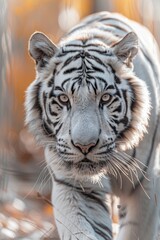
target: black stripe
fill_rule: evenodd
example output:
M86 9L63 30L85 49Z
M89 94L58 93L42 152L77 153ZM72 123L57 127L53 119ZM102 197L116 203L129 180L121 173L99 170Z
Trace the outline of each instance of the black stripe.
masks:
M95 79L94 80L93 78L94 82L93 81L89 81L87 79L86 81L88 85L88 86L92 86L93 89L96 96L97 85ZM91 78L90 75L88 79Z
M69 57L64 63L62 67L61 66L61 70L68 65L73 61L78 60L76 59L80 58L80 53L77 54L77 55Z
M93 222L90 221L93 219L88 219L87 215L86 217L86 212L82 211L83 212L79 212L76 214L82 217L91 225L93 229L98 235L102 237L106 240L111 240L112 238L112 233L110 229L104 225L96 222L93 220ZM105 230L106 233L106 235L104 232L101 231L104 230ZM98 225L101 229L101 230L97 228L99 227L97 227ZM107 235L109 234L110 236L106 236L107 233ZM103 225L103 228L102 227Z
M82 68L82 66L81 66L77 68L76 67L70 68L64 71L63 74L69 74L78 70L81 70Z
M127 90L122 89L121 92L126 106L126 110L125 114L126 116L128 112L128 108L127 95Z
M54 76L52 76L52 77L48 82L47 86L50 87L52 87L54 84Z
M121 83L121 79L115 74L114 75L114 79L116 83L116 84L120 84Z
M64 89L64 85L71 79L69 78L68 78L64 80L62 84L62 88Z
M108 103L104 103L107 105L108 109L113 103L118 102L120 102L117 100L119 100L116 96L115 98L111 99L113 98L109 99ZM108 88L107 87L107 89L108 89Z
M111 69L111 71L115 76L116 71L113 69L112 65L108 64L109 68L110 71Z
M109 121L108 123L113 131L114 131L115 135L119 134L118 133L118 132L115 126L113 126Z
M45 121L43 121L42 128L44 130L45 134L47 134L48 137L53 137L53 135L54 135L52 130Z
M62 53L65 54L63 56L69 53L69 54L72 53L77 53L77 49L75 50L71 49L73 50L66 50L62 49Z
M72 95L73 95L76 89L75 85L78 84L78 90L82 81L80 78L79 80L77 80L72 84L71 89Z
M97 194L92 191L91 193L83 192L82 191L82 196L83 194L85 198L88 198L93 201L97 203L108 213L109 213L108 207L106 205L101 199L94 195L92 194Z
M106 80L104 78L100 77L97 76L96 78L100 81L104 83L105 84L105 88L104 86L105 89L108 84Z
M93 55L93 59L98 63L106 68L108 72L108 67L98 58L94 56ZM100 51L99 54L102 54ZM98 52L98 51L97 50L97 52ZM105 53L105 55L106 55L106 54Z
M128 127L129 121L128 117L126 116L124 116L123 119L120 120L120 123L123 123L126 129Z
M116 88L112 85L108 85L110 86L107 86L106 90L110 89L114 89ZM117 93L116 94L117 96Z
M97 225L102 229L108 233L109 233L109 234L112 238L112 233L111 229L107 227L107 226L102 223L99 223L95 222L96 226Z
M109 234L111 236L106 236L106 234L99 229L94 225L94 230L97 234L103 238L105 239L103 240L112 240L112 233L108 227L109 232L107 231L108 234L107 235ZM97 225L100 226L100 224Z
M42 85L41 82L37 84L36 84L33 89L34 94L34 98L33 102L34 102L32 109L37 109L39 112L41 118L42 114L42 109L40 103L40 99L41 85Z
M116 107L113 112L118 112L119 114L122 110L122 106L120 105ZM114 117L117 117L115 118L119 117L119 115ZM112 116L114 116L113 114ZM123 120L122 119L122 121L123 121Z
M59 128L55 130L55 134L57 135L63 125L63 123L61 123L59 127L57 127Z
M43 99L44 111L46 116L46 120L48 124L52 124L52 123L48 116L46 108L47 96L47 95L44 91L43 94Z
M76 214L84 218L92 227L94 229L93 223L91 223L91 221L87 218L86 213L84 214L80 212L79 212Z
M76 44L70 44L72 43L68 44L64 47L82 47L82 45ZM80 39L79 41L81 41Z
M49 105L49 112L51 115L56 117L57 116L59 115L57 113L52 111L50 104Z
M106 51L101 51L97 49L89 49L90 52L96 52L100 54L101 55L108 56L112 56L113 55L112 52ZM99 47L98 43L96 47ZM95 38L97 38L96 36Z
M101 68L97 67L92 64L91 65L92 69L97 72L104 73L104 72Z
M54 90L56 91L57 90L64 91L64 89L59 86L55 86Z
M59 179L56 177L54 173L52 173L52 175L54 179L54 181L58 183L59 184L61 184L76 190L76 191L81 192L83 191L81 187L76 187L78 186L73 185L65 180ZM88 190L86 189L85 189L86 191Z
M53 126L56 127L59 122L59 121L55 122L54 121Z
M69 51L65 50L63 49L65 48L62 48L62 52L57 55L58 58L63 57L68 55L66 54L77 53L77 50L67 50Z

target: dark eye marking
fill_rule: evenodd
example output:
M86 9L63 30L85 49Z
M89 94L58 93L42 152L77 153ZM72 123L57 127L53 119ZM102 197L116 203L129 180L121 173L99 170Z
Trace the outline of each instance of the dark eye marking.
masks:
M115 98L112 98L108 105L108 108L112 107L114 103L119 102L119 99L117 97L113 97ZM114 109L115 111L115 108Z
M105 90L111 89L115 89L116 88L112 85L108 85L110 86L107 86Z
M54 90L57 90L64 91L64 89L58 86L55 86Z

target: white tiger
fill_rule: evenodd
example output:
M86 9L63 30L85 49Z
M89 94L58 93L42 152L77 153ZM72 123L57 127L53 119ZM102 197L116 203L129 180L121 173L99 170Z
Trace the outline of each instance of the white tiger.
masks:
M54 205L54 212L59 235L61 240L73 240L77 239L84 240L109 240L113 239L108 197L111 193L120 197L120 207L119 211L120 227L117 240L156 240L158 233L160 201L159 158L158 146L160 141L159 102L160 86L160 75L159 50L153 37L146 28L118 14L106 12L100 12L86 18L63 38L57 46L48 38L43 33L37 32L32 35L29 42L29 52L36 63L36 79L28 88L25 101L26 115L26 123L38 142L45 147L45 156L53 181L52 201Z

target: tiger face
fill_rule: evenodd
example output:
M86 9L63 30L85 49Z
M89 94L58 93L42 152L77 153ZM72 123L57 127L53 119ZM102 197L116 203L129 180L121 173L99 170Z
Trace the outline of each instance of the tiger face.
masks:
M46 155L50 162L58 165L58 167L68 172L72 175L80 176L91 176L105 174L108 163L112 157L112 153L118 149L125 150L135 146L139 141L145 131L148 120L148 110L145 105L147 100L149 105L148 92L144 82L134 76L132 69L132 58L136 55L138 47L138 42L137 37L134 33L130 33L112 46L108 46L104 43L97 40L89 39L72 39L57 47L42 33L35 33L30 40L29 50L32 57L35 59L37 68L37 78L28 89L26 101L26 121L38 140L42 142L46 149ZM143 95L139 94L143 88Z

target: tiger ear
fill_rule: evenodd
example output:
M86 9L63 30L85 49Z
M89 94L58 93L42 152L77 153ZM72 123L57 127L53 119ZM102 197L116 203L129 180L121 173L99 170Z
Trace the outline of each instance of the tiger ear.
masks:
M127 65L130 64L130 63L137 53L138 51L139 46L138 41L138 37L134 32L130 32L123 38L112 46L113 53L123 62L127 63Z
M40 32L36 32L30 36L29 44L28 49L31 56L36 62L37 65L41 66L41 67L45 65L46 61L47 63L49 59L54 56L54 55L57 51L58 48L57 47L46 35Z

